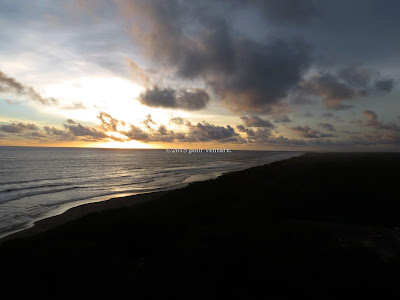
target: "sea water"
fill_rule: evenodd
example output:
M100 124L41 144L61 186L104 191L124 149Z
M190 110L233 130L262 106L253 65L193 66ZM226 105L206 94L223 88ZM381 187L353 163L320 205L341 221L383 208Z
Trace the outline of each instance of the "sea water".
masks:
M173 152L160 149L119 149L73 148L19 147L0 147L0 237L14 230L32 222L62 207L71 207L86 203L109 199L113 197L138 194L176 188L184 186L191 182L215 178L226 172L236 171L300 155L300 152L246 151L216 152Z

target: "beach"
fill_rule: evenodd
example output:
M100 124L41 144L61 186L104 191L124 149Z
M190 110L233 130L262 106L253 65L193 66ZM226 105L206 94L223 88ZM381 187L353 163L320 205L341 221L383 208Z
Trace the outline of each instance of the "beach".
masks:
M192 183L180 189L114 199L75 207L60 215L39 222L33 227L0 240L1 297L27 296L34 298L45 298L58 295L62 298L106 297L116 299L127 297L141 299L254 299L298 297L325 299L340 299L346 296L390 298L400 296L397 286L400 268L400 242L397 232L400 208L397 173L400 166L400 153L307 153L301 156L223 175L215 179Z

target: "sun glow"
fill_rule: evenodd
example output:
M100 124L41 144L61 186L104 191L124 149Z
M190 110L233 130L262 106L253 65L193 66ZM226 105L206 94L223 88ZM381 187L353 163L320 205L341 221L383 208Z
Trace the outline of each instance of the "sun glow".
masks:
M66 80L54 85L45 86L45 96L59 99L61 103L59 108L49 108L53 113L57 113L69 118L87 121L95 121L99 111L103 111L120 119L128 109L131 113L130 118L138 116L136 106L138 102L133 100L139 95L143 88L125 79L117 77L83 77L73 80Z
M93 147L100 148L111 148L130 149L146 149L152 148L150 149L156 148L160 148L160 146L157 146L149 144L142 143L137 141L132 140L130 141L120 142L116 141L112 141L104 143L98 143L94 145L93 146Z
M153 108L142 105L137 98L144 88L126 79L118 77L83 77L73 80L65 80L57 84L46 86L44 88L46 97L53 97L59 99L62 104L58 107L51 107L47 108L49 113L62 115L67 118L91 122L98 122L97 117L100 111L104 112L119 120L138 125L150 114L156 122L164 124L168 123L170 115L177 112L173 110ZM83 107L74 109L74 107L77 103L81 103Z

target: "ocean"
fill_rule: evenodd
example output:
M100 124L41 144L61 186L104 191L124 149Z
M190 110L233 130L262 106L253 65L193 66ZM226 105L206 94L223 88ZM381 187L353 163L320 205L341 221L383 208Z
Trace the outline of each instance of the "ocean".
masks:
M118 149L72 148L21 147L0 147L0 237L21 229L29 227L37 220L62 213L72 207L87 203L107 200L116 197L159 191L183 187L191 182L215 178L227 172L236 171L300 155L303 152L255 151L233 151L229 153L209 153L204 151L200 153L179 153L158 149Z

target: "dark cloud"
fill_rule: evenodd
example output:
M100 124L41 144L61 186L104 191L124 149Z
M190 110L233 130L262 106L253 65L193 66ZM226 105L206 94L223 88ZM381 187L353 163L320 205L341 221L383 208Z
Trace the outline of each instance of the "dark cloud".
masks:
M336 131L335 127L332 124L328 123L321 123L319 124L324 130L331 131Z
M199 89L194 89L190 90L181 90L179 91L176 99L177 107L178 107L185 110L199 110L205 108L210 100L210 96L209 95L205 90Z
M317 7L314 0L291 0L287 1L273 0L268 0L266 1L257 1L262 8L264 13L268 19L276 21L274 22L295 24L295 25L307 23L315 19L320 15Z
M20 122L18 123L14 123L3 125L0 126L0 131L6 132L9 133L19 133L29 131L35 131L39 129L35 124L25 123Z
M257 0L253 2L260 8L260 9L268 21L284 25L303 25L308 24L320 16L320 12L314 0L288 0L284 1L278 0ZM248 3L252 1L244 1L240 1Z
M259 128L256 130L250 129L252 128L247 128L242 125L237 125L237 127L236 127L239 132L246 133L246 142L249 143L258 143L262 144L267 143L271 139L272 133L271 135L271 130L267 128Z
M91 127L84 126L78 123L79 124L64 124L64 127L74 136L79 137L83 137L88 140L99 141L97 140L102 140L110 138L108 135L103 132Z
M379 79L379 73L374 71L361 68L348 67L343 69L338 70L336 74L324 73L317 74L306 80L304 80L299 84L299 88L295 95L294 99L306 99L311 96L320 96L323 100L323 104L326 108L336 110L347 109L353 106L345 103L348 101L378 93L388 93L394 88L394 80L390 79Z
M365 122L361 122L361 125L372 127L372 130L364 133L354 139L360 143L368 145L388 144L395 145L400 145L400 126L394 122L382 122L378 120L378 115L374 111L368 110L363 110L362 112L366 120Z
M177 91L171 88L160 88L155 85L152 89L148 89L144 92L139 95L138 100L143 104L150 107L173 108L187 110L199 110L205 108L209 102L210 98L207 92L201 89L195 89L189 90L181 89Z
M242 7L255 6L257 9L265 18L268 23L280 25L294 25L296 26L308 24L320 16L320 10L314 0L287 0L283 1L277 0L255 0L251 1L245 0L223 0L224 2L239 5Z
M169 124L182 125L183 125L185 120L183 118L179 117L171 117L169 121Z
M14 123L0 126L0 131L12 134L12 138L20 139L52 141L100 141L112 139L114 138L106 135L104 132L91 127L84 126L70 119L68 119L64 125L65 130L48 126L44 126L42 131L36 124Z
M172 142L185 139L185 134L181 132L177 133L168 129L164 124L160 124L157 129L154 129L149 126L146 126L147 130L143 130L143 129L137 126L130 124L130 127L128 131L120 131L119 133L124 135L130 140L134 140L146 143L157 142ZM149 115L142 123L149 119ZM151 120L151 115L150 118Z
M349 67L345 67L347 68L340 69L337 73L339 78L340 78L349 85L353 87L357 87L363 89L365 89L369 84L371 80L372 74L370 73L376 73L371 70L368 70L363 68Z
M256 130L253 136L249 138L250 141L256 143L268 143L272 135L271 130L264 128L260 128Z
M318 130L311 129L309 126L300 127L302 126L298 126L294 127L287 127L296 133L298 135L305 138L314 138L312 139L320 138L335 137L335 135L322 133Z
M244 116L240 117L243 122L245 126L250 127L261 127L274 128L274 126L270 121L262 119L259 117L254 115L250 117Z
M375 127L376 129L381 130L387 130L396 131L400 132L400 127L394 122L389 122L385 123L378 120L378 116L374 111L368 110L363 110L362 112L366 120L365 122L361 122L362 125Z
M376 112L364 109L363 113L368 120L360 124L374 129L367 132L346 132L353 135L346 140L328 139L338 137L306 126L287 127L304 139L291 139L281 136L275 136L270 128L260 127L256 130L242 125L236 125L236 131L230 126L219 126L205 122L194 125L188 121L184 122L184 131L174 132L161 123L157 128L145 130L129 123L129 130L114 131L124 136L120 137L108 136L105 132L116 128L115 124L120 124L124 121L115 119L106 113L100 114L108 125L97 127L84 126L77 122L70 119L65 122L64 130L46 126L41 130L34 124L25 124L21 125L13 123L1 127L7 135L2 137L8 138L11 133L14 140L20 138L41 141L107 141L111 140L123 142L129 140L134 140L146 143L152 143L163 142L167 143L180 142L186 143L199 142L214 142L240 144L252 144L288 147L313 147L317 146L324 147L346 147L384 145L400 145L400 126L393 122L379 122ZM336 130L330 123L322 123L319 125L328 131ZM10 129L19 127L23 129ZM151 116L144 119L150 120Z
M164 135L164 136L168 134L168 131L165 125L160 125L158 129L159 134Z
M236 127L239 132L242 132L247 134L247 137L253 137L255 134L254 130L250 128L246 128L245 126L241 125L237 125Z
M123 121L118 120L112 117L108 114L104 112L100 112L98 117L97 117L101 122L102 123L101 126L104 131L112 131L117 132L118 130L118 125L120 125L125 126L125 122ZM77 123L72 123L75 124Z
M301 78L303 72L309 67L311 60L308 47L303 43L299 41L292 41L274 40L266 44L254 42L249 40L241 40L236 42L235 69L233 73L228 73L208 80L208 84L212 87L215 93L222 99L224 104L231 110L236 112L240 111L244 111L260 113L270 113L285 112L285 108L280 101L286 97L291 90L297 85Z
M218 126L205 122L194 125L190 123L186 123L189 131L187 135L189 141L194 141L205 142L209 141L230 142L237 141L237 137L238 135L235 131L231 126L227 125L227 127Z
M307 126L304 127L298 126L294 127L289 127L289 129L290 129L300 136L302 137L309 138L318 138L318 136L320 133L320 131L316 130L312 130L311 128Z
M45 126L43 128L50 139L53 139L61 141L72 141L76 139L74 135L71 133L67 131L58 129L53 127Z
M391 92L395 84L394 80L390 79L385 79L387 80L379 80L375 82L375 86L378 91L384 92L388 93Z
M285 123L292 122L290 118L289 119L288 115L279 115L275 117L274 120L275 123Z
M309 118L313 117L313 114L311 112L307 112L303 114L304 117Z
M46 105L53 104L58 104L58 100L53 98L46 98L42 96L36 91L32 87L26 86L19 82L15 79L6 75L0 70L0 93L10 93L18 95L27 96L36 101Z
M146 128L150 130L152 129L150 124L156 125L157 123L153 121L152 117L149 113L146 117L146 119L142 122L146 127Z
M370 126L379 126L380 124L377 119L378 116L377 115L374 111L368 110L363 110L362 112L366 119L365 125Z
M197 2L163 1L124 1L119 3L124 14L130 22L133 22L132 29L133 36L137 43L152 60L176 70L177 77L188 80L201 79L207 84L229 109L236 112L240 111L270 113L282 112L287 107L280 102L289 92L293 88L297 86L303 72L307 70L311 63L311 49L304 41L296 40L273 39L261 41L250 40L234 34L232 27L223 16L203 8L199 9ZM175 108L179 107L173 89L161 89L156 87L141 94L140 101L148 106ZM194 101L194 105L188 105L187 109L199 109L204 107L209 98L203 94L200 101ZM276 8L275 12L285 10L275 1L271 6ZM194 96L187 94L190 98Z
M322 116L324 118L330 118L334 116L334 114L332 113L323 113Z
M33 131L31 132L27 132L23 134L23 137L27 139L41 140L45 140L49 137L43 132L37 131Z
M129 131L127 131L119 132L123 134L131 140L141 141L143 142L147 142L151 141L149 134L144 131L139 127L138 127L131 124L130 125Z
M322 97L324 106L330 109L337 109L335 110L351 108L351 106L342 103L345 101L359 96L356 90L355 90L345 83L339 81L335 76L328 74L321 75L317 75L306 81L301 83L300 88L302 93L310 95L317 95Z

